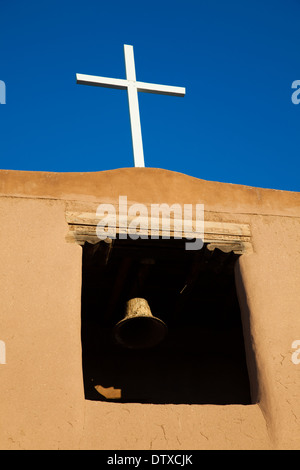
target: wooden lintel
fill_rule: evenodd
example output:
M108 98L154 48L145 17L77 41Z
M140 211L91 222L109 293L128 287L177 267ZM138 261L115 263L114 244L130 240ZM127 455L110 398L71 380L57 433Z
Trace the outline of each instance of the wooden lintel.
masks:
M251 252L252 250L250 225L228 222L224 222L204 220L204 235L195 233L195 238L202 238L204 243L208 245L208 250L213 250L217 248L226 253L233 251L235 254L242 254ZM100 218L96 216L96 212L81 211L71 210L69 206L66 215L66 219L69 226L69 231L66 237L67 241L83 245L87 242L91 244L97 244L99 241L96 231ZM162 237L165 233L159 225L159 230L154 233L151 229L150 221L145 217L142 221L139 234L145 238L150 238L154 235ZM117 220L114 229L116 234L126 234L130 237L127 227L119 226ZM170 238L175 237L178 233L173 231L174 226L174 221L170 225ZM128 225L133 217L128 218Z

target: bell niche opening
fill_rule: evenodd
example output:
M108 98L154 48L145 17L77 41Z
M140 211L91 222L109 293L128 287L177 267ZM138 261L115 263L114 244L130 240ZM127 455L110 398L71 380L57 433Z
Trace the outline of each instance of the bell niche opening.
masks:
M106 401L118 403L130 402L160 404L251 404L250 387L245 352L241 315L235 287L234 266L238 256L232 252L225 253L217 249L210 251L206 244L199 251L186 251L184 240L147 239L127 240L105 240L93 245L86 242L83 247L82 286L82 352L85 398L89 400Z

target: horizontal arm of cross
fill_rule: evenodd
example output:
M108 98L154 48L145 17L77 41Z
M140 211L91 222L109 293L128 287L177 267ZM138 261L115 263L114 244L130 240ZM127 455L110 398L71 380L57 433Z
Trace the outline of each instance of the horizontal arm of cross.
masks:
M128 81L124 79L116 79L97 76L88 75L80 74L76 74L76 80L77 84L90 85L104 87L119 89L124 89L126 90L128 86Z
M127 89L130 81L123 79L116 79L90 75L76 74L77 84L89 85L119 89ZM181 97L185 95L185 88L181 87L162 85L147 83L137 81L132 83L136 86L138 92L142 92L160 94L168 95L177 96Z
M185 88L181 87L172 86L164 85L160 85L148 83L145 83L137 81L136 83L137 89L140 92L144 92L151 93L168 95L177 96L181 97L185 95Z

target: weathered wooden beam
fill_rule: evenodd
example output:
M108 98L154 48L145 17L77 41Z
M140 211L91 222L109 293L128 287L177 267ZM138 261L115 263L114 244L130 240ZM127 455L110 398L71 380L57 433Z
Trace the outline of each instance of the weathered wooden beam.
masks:
M248 253L252 251L250 225L230 222L214 221L204 219L204 243L208 244L208 249L211 250L219 249L225 253L233 252L237 254ZM97 225L102 218L96 216L96 210L94 206L90 208L90 213L86 206L73 206L68 204L66 214L66 220L69 226L69 231L67 235L67 241L82 245L86 242L93 244L99 241L96 231ZM139 218L140 225L140 234L146 238L150 238L154 235L161 237L166 234L162 227L162 221L159 222L159 229L155 231L151 230L151 218ZM128 226L136 217L128 217L126 226L122 225L117 218L112 227L117 234L126 234L130 237ZM178 233L174 231L174 220L171 213L170 222L170 237L174 238ZM203 234L199 234L191 232L192 235L199 236L203 238ZM193 221L193 228L197 224Z

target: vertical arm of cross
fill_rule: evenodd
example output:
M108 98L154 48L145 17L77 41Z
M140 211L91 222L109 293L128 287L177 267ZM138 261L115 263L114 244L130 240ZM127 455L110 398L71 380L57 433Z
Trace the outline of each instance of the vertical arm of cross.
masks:
M141 128L138 98L138 93L136 81L135 64L134 59L133 46L128 45L124 45L125 62L126 72L126 76L128 83L127 92L128 90L128 97L130 116L132 139L134 158L134 162L136 167L145 167Z

